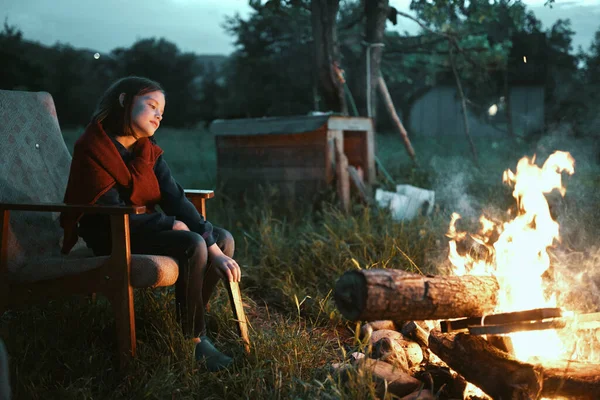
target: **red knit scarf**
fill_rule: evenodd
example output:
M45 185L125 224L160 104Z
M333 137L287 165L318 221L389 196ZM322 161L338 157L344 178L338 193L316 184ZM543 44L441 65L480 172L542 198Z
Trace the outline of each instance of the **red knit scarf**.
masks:
M116 184L131 189L130 201L132 205L148 206L151 210L160 200L160 189L154 170L154 165L163 151L147 138L138 139L133 150L133 159L125 164L119 152L100 124L93 123L88 125L84 133L76 142L67 186L64 199L65 204L91 205L95 203L99 198ZM78 239L76 226L83 213L63 212L60 217L60 224L64 231L64 238L62 252L67 255Z

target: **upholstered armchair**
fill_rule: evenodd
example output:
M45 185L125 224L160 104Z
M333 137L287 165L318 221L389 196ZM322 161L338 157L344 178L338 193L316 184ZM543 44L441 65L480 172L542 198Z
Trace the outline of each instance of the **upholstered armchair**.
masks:
M47 92L0 91L0 314L9 309L66 295L100 293L110 301L115 315L118 345L122 364L136 354L136 343L133 293L135 288L153 288L173 285L178 278L178 266L173 258L162 256L130 254L128 215L146 212L144 207L115 207L66 205L62 203L69 173L71 157L62 136L52 97ZM95 257L81 240L67 257L60 252L62 233L58 220L59 213L66 210L108 214L111 220L112 242L113 250L111 256ZM249 348L247 323L237 282L226 285L229 294L235 320L245 348ZM212 191L193 190L185 192L201 213L206 216L205 200L215 196Z

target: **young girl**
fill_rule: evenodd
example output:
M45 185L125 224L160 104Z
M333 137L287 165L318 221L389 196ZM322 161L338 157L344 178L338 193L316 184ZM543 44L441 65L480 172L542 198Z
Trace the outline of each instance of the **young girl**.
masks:
M177 311L184 333L196 341L195 354L196 360L205 361L209 370L214 371L228 367L233 359L218 351L206 337L205 307L219 279L239 281L241 277L240 267L232 258L234 251L234 240L228 231L213 226L201 216L185 196L182 188L174 179L153 137L162 120L165 107L165 92L158 83L142 77L126 77L112 84L101 98L89 125L76 143L64 203L115 205L145 205L148 213L140 215L129 215L131 253L171 256L178 261L179 275L175 285ZM63 213L60 224L65 230L63 252L68 253L80 235L96 255L108 255L111 250L110 223L107 216L96 214L82 215L77 230L77 220ZM157 204L163 212L155 210Z

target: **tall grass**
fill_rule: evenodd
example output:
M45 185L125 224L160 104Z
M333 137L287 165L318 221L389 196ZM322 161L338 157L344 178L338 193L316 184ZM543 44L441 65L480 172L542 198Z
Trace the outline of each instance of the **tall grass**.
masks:
M571 150L582 166L568 182L569 194L558 206L565 236L555 256L556 264L569 266L574 252L594 252L582 257L586 260L600 259L594 249L598 235L598 169L591 143L553 136L535 142L504 140L481 140L477 142L481 164L475 168L462 138L414 141L421 166L414 168L408 159L399 139L393 135L377 136L378 155L395 182L379 182L382 187L391 189L394 183L407 183L435 190L437 205L433 216L403 223L392 221L386 211L354 204L350 214L344 214L332 203L325 202L317 211L301 206L293 214L276 208L277 198L268 194L247 201L242 208L228 200L216 187L214 140L208 132L164 129L159 130L157 139L176 178L185 187L217 189L217 196L208 203L208 220L230 230L236 239L236 258L244 270L242 284L251 330L252 352L245 356L235 333L225 292L217 292L208 317L209 331L218 347L236 358L236 366L228 371L210 373L192 359L192 345L184 340L173 316L173 289L136 290L136 318L139 355L127 370L118 370L113 318L108 303L101 299L95 303L75 298L57 301L20 311L12 311L2 316L0 331L10 354L12 382L15 397L25 399L80 399L149 398L206 399L375 398L368 376L355 376L343 385L331 373L329 365L342 360L346 354L361 345L354 339L355 324L344 321L335 308L332 299L332 289L336 280L344 271L357 268L398 268L423 273L436 273L443 268L447 242L444 236L451 212L457 210L474 219L482 212L501 214L511 205L510 191L501 184L502 170L515 167L520 156L547 153L554 149ZM71 149L78 132L64 133L67 146Z

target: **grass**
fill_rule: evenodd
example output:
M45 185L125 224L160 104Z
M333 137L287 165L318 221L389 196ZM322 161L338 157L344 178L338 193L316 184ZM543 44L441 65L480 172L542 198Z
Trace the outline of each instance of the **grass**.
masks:
M337 278L347 270L358 268L396 268L435 274L445 262L447 241L444 235L452 212L457 211L474 220L483 212L500 215L513 203L509 190L500 183L503 169L514 168L520 156L537 153L541 160L554 149L570 150L578 161L576 175L568 180L568 195L560 204L563 240L552 257L557 267L569 268L575 263L593 265L598 256L599 212L597 208L600 186L594 143L553 135L536 141L476 140L481 162L479 168L474 167L464 138L414 140L414 145L419 158L420 168L413 167L396 135L377 136L378 156L396 183L405 183L436 190L436 208L433 216L404 223L392 222L387 212L354 204L351 214L342 214L333 203L326 203L318 210L299 209L294 214L278 210L276 196L252 199L242 208L229 202L216 187L214 139L208 132L161 129L157 139L177 180L185 187L217 189L217 197L208 203L209 220L230 230L236 239L236 258L244 270L243 287L251 329L252 353L244 356L235 333L224 291L219 292L212 303L208 320L210 333L219 347L236 358L236 366L227 372L209 373L193 361L192 348L183 338L173 316L173 289L137 290L135 296L139 356L125 372L116 369L114 323L108 304L101 299L93 305L84 299L71 298L3 315L0 331L10 353L13 391L16 399L167 399L202 399L375 398L369 376L354 376L343 385L330 373L330 363L342 361L347 353L361 346L354 338L355 324L343 320L332 301L332 289ZM64 132L67 145L71 150L78 132ZM382 181L379 186L390 190L394 183Z

